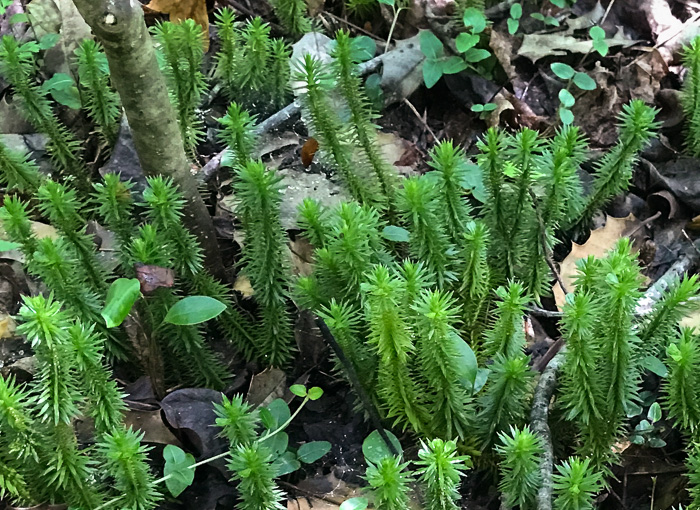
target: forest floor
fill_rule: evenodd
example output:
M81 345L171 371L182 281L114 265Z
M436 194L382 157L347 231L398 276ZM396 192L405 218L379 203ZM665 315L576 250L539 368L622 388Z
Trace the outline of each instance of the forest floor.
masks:
M698 252L694 239L700 238L700 160L682 155L683 112L678 98L683 76L679 48L700 32L700 3L687 0L613 0L602 5L592 0L578 0L568 16L568 28L547 26L524 13L519 34L508 35L506 9L493 14L490 47L497 60L488 78L468 71L446 76L428 90L408 65L402 83L416 82L393 92L395 97L380 116L382 150L400 174L407 176L427 172L427 154L437 140L452 139L473 156L478 139L490 125L515 130L525 126L551 134L558 124L560 82L552 78L550 64L561 61L586 72L596 81L596 90L577 92L573 111L575 122L588 136L591 148L600 152L617 142L616 118L623 104L638 97L660 109L661 134L642 155L636 169L633 188L596 218L597 228L588 239L575 239L574 255L602 254L621 237L633 237L650 284L681 257ZM289 429L291 445L317 440L329 441L333 448L319 463L281 479L280 486L289 494L289 510L335 509L342 501L358 493L364 471L362 442L372 427L353 411L348 384L334 373L329 349L314 326L312 315L300 312L295 331L299 353L292 369L285 371L240 362L222 340L214 339L236 377L225 393L244 393L254 405L280 397L292 400L287 386L298 383L323 387L325 397L309 403ZM218 393L207 389L172 388L163 400L156 399L146 377L134 378L129 366L117 369L129 406L127 421L145 432L145 442L160 448L173 443L192 451L199 460L224 451L224 440L216 436L212 403ZM311 248L295 226L296 207L307 195L331 205L346 197L337 182L316 161L308 165L308 134L298 115L264 134L259 156L284 176L283 224L288 230L295 272L308 275L311 265ZM620 445L622 463L613 469L617 478L599 499L602 508L650 508L663 510L677 505L682 491L684 466L680 437L669 428L665 447L657 449L626 443ZM30 346L14 333L12 315L17 313L20 295L39 288L23 271L19 262L6 255L0 263L0 373L28 381L33 372ZM233 266L243 240L238 235L229 181L212 162L222 148L211 135L200 149L201 165L214 170L209 181L210 199L224 260L230 265L231 278L244 300L253 291ZM382 51L392 18L385 5L363 20L348 16L340 1L312 0L308 4L326 35L340 28L374 38ZM236 497L223 462L199 469L194 484L175 502L164 503L163 508L230 509ZM426 0L401 13L392 40L411 39L424 27L438 34L451 18L449 0ZM0 134L18 146L24 145L41 157L41 140L13 109L0 82ZM531 314L525 326L535 364L556 340L557 332L547 318ZM463 492L469 508L498 508L498 492L486 475L467 479ZM122 172L137 177L140 170L128 140L121 137L109 162L104 160L88 137L88 153L105 168L117 164ZM217 1L234 8L243 18L258 15L276 25L270 7L259 0ZM604 58L589 48L586 27L601 21L609 37L610 51ZM561 243L554 252L564 278L571 277L572 244ZM205 106L207 127L213 132L227 105L216 97ZM97 225L91 225L105 257L109 257L111 238ZM80 116L64 110L63 117L75 131L84 130ZM404 47L403 63L421 56L416 43ZM558 16L561 12L546 0L541 0L536 11ZM472 105L495 103L496 110L483 115L472 111ZM408 437L401 438L409 457L416 455L415 441ZM556 311L556 299L544 299L542 307ZM14 29L0 18L0 35ZM659 381L647 380L645 390L654 391ZM160 16L149 12L151 22Z

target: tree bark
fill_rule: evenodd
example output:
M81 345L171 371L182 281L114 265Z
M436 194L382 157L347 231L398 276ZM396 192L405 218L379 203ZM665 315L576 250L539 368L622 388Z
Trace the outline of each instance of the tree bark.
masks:
M196 235L204 250L206 267L215 275L221 277L224 273L213 222L197 188L197 182L190 169L174 110L170 102L165 79L158 66L152 40L145 23L141 4L136 0L72 0L76 7L104 48L109 64L112 81L120 96L133 136L134 143L145 176L163 175L172 178L186 198L184 221L187 227Z

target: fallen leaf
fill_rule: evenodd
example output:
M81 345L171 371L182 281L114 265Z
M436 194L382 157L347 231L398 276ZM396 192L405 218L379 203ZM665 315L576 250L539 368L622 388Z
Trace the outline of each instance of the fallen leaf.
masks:
M163 422L160 409L149 411L143 411L131 409L124 414L124 427L131 427L144 433L143 442L147 443L170 444L182 446L181 442L177 438Z
M254 290L250 281L248 277L244 275L239 275L236 279L233 287L235 291L240 292L244 298L251 298L254 294Z
M136 278L140 281L141 291L144 294L149 294L162 287L169 288L173 287L174 283L174 271L171 269L153 265L137 264L134 267L136 274Z
M287 388L285 371L275 368L269 368L252 377L249 389L246 398L247 402L254 406L266 405L274 399L283 397Z
M15 332L16 327L16 323L13 318L9 314L2 312L0 315L0 339L4 339L13 337Z
M209 23L206 2L206 0L152 0L144 7L153 11L169 15L170 21L175 23L187 19L192 19L203 28L204 42L205 46L204 50L207 51L209 47Z
M542 58L549 56L565 56L567 52L574 53L585 54L592 50L593 42L590 38L584 39L579 39L573 35L574 30L571 25L566 31L543 34L524 34L522 44L518 50L517 55L523 56L534 62ZM638 43L639 41L630 39L625 36L621 26L613 37L604 39L610 48L617 47L628 47Z
M315 138L311 137L303 144L301 151L301 158L303 166L307 168L312 164L314 157L319 147L319 143Z
M591 255L600 258L604 257L609 250L613 248L619 239L632 236L640 229L641 223L632 213L624 218L607 217L605 226L592 231L587 241L583 244L572 243L571 253L560 263L560 275L569 293L575 289L574 279L577 273L576 262ZM561 310L565 301L565 293L557 282L552 289L558 309Z

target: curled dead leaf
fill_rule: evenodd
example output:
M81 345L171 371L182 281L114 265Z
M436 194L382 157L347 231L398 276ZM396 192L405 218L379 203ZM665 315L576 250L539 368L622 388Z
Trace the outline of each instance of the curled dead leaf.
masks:
M209 23L206 2L206 0L152 0L144 7L148 9L159 13L168 14L171 22L177 22L186 19L192 19L197 23L202 26L204 37L204 50L207 51L209 47Z

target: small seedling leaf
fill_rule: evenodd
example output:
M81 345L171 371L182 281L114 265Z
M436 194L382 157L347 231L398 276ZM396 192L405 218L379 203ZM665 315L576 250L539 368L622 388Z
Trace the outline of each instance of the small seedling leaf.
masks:
M318 400L323 394L323 392L322 388L318 387L313 387L308 390L308 391L307 395L310 401Z
M307 396L307 392L306 387L300 384L296 384L294 385L293 385L289 388L290 392L299 397L303 398Z
M658 402L654 402L650 407L647 414L647 419L652 423L658 422L662 417L662 411L660 406Z
M522 5L518 3L516 3L511 6L510 11L510 16L512 19L519 20L522 16Z
M196 463L195 458L178 447L173 445L167 445L163 452L165 463L163 472L166 477L170 477L165 480L166 487L174 497L179 496L186 488L192 484L195 474L195 470L191 467Z
M140 283L138 279L133 279L119 278L112 283L108 291L104 308L101 312L101 316L103 317L108 328L113 328L121 325L124 320L128 315L141 294L140 289Z
M263 446L269 451L273 459L275 459L287 450L289 439L287 433L282 431L277 433L265 440L260 443Z
M574 117L573 113L570 109L566 108L560 108L559 113L560 118L563 124L565 125L569 125L573 123L574 121Z
M478 49L474 48L467 52L464 56L465 60L471 63L479 62L488 58L492 55L488 50L482 49Z
M444 52L444 48L442 43L430 30L423 30L420 34L420 48L423 54L429 59L436 59L442 56Z
M476 34L484 31L486 27L486 18L484 14L479 9L472 7L466 9L463 16L463 20L465 27L472 27L472 32Z
M585 73L581 72L576 72L573 78L573 81L576 86L583 90L593 90L597 87L595 80Z
M327 441L314 441L312 442L306 443L300 446L297 452L298 459L303 463L309 464L314 462L322 457L331 450L331 443Z
M561 89L558 96L560 100L562 105L567 108L571 108L575 103L575 99L573 95L566 89Z
M460 53L464 53L478 44L480 39L479 35L475 34L467 33L460 33L455 40L456 48Z
M466 69L467 65L465 61L461 58L457 56L452 56L445 59L441 60L442 72L444 74L455 74L460 72ZM467 55L470 53L475 50L471 50Z
M572 78L574 76L575 72L574 68L567 64L558 62L554 62L556 63L552 63L550 67L553 73L559 78L563 80L567 80Z
M275 460L272 465L276 473L276 478L293 472L299 469L301 465L296 456L293 452L286 452Z
M596 41L597 40L603 40L606 38L606 34L604 29L599 26L594 26L589 29L589 34L592 40Z
M643 363L643 367L658 376L664 378L668 376L668 370L665 364L658 358L654 356L649 355L644 358Z
M164 320L165 322L177 325L193 325L205 322L218 316L226 309L226 305L222 302L208 296L188 296L179 301L169 310Z
M514 35L518 30L519 26L519 19L509 18L507 22L508 31L510 35Z

